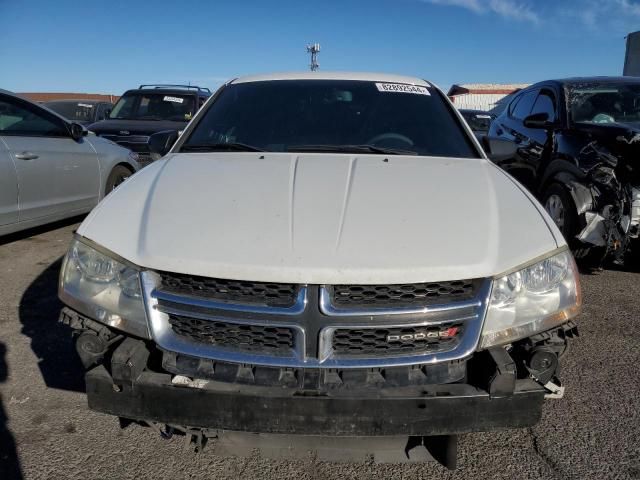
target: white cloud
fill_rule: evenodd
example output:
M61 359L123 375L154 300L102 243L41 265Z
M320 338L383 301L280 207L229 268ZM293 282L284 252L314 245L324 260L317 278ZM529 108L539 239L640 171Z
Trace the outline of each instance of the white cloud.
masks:
M518 3L511 0L490 0L489 5L491 10L505 17L518 20L529 21L538 24L539 18L538 14L531 10L529 6L523 3Z
M577 18L580 22L593 31L618 34L623 33L627 33L638 30L640 19L640 2L636 0L585 0L578 4L573 2L558 10L558 13L566 17Z
M428 3L465 8L479 14L490 12L494 13L509 19L538 23L540 19L537 13L533 11L529 5L521 1L513 0L422 0ZM629 0L615 0L625 2Z
M479 13L484 10L483 6L479 0L426 0L426 2L440 5L461 7L466 8L475 12Z

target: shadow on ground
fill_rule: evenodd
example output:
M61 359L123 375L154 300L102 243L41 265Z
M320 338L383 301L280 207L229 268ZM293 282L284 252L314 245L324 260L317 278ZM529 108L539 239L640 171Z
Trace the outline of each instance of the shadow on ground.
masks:
M8 418L4 409L2 396L0 394L0 478L4 480L15 480L23 478L14 438L7 426ZM8 375L8 369L5 358L6 356L6 345L0 342L0 383L4 383L7 379Z
M29 285L22 297L19 306L19 318L22 325L21 333L31 338L31 348L38 359L38 366L47 387L65 390L84 392L84 370L75 350L70 328L57 322L62 305L58 298L57 293L58 278L62 259L60 258L50 265Z
M40 226L31 228L11 234L0 236L0 246L22 240L28 239L44 233L77 223L81 222L85 217L87 215L81 215Z

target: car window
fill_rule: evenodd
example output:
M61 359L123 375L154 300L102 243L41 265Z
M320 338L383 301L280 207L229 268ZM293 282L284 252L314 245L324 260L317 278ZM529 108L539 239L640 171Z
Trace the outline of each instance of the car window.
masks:
M90 102L79 100L81 101L54 101L45 103L44 105L51 110L52 110L70 121L87 122L91 121L93 118L96 104Z
M538 92L537 91L530 91L523 93L520 99L519 99L511 112L511 116L516 119L522 120L530 114Z
M547 113L548 115L549 121L553 121L556 119L555 98L552 92L547 90L542 90L538 96L532 109L530 114Z
M423 155L477 158L478 154L460 121L436 90L422 86L343 80L277 80L234 84L226 87L209 107L182 146L187 151L189 147L223 143L242 143L268 151L296 151L295 147L306 146L343 147L357 145L366 145L411 151Z
M611 82L604 83L595 81L567 85L569 115L573 122L596 123L629 123L636 127L640 121L640 83L632 82L615 83Z
M95 121L99 121L104 119L105 116L106 104L98 104L96 111L95 120Z
M68 132L64 128L62 124L49 117L45 112L37 110L37 107L31 107L25 104L6 98L0 98L0 135L44 136L67 136Z
M493 118L490 114L486 113L476 112L461 112L463 116L473 131L487 132L489 130L491 122Z
M190 120L195 109L195 100L193 95L171 94L153 92L149 93L130 93L120 98L114 107L110 115L110 119L149 120L157 120L186 121Z

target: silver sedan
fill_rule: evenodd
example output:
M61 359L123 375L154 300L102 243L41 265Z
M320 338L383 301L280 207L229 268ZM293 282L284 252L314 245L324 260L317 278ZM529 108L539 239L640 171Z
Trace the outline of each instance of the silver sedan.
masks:
M0 89L0 235L6 234L43 224L89 212L102 198L139 169L136 154L112 142L89 133L79 124L69 122L54 112Z

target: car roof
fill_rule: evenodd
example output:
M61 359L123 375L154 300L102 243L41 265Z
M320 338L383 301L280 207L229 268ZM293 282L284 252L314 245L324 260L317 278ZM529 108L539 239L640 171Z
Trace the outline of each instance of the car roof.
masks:
M206 98L210 96L210 92L199 91L194 89L190 90L185 88L158 87L156 88L131 89L124 92L122 96L130 94L161 94L184 95L195 95Z
M367 81L373 81L389 83L397 83L410 84L424 86L432 86L429 82L415 77L381 73L359 72L315 71L317 72L305 71L300 72L288 72L272 73L253 75L237 78L230 82L232 84L279 80L344 80Z
M571 77L559 79L553 79L535 83L523 90L529 90L541 86L541 85L553 83L559 86L567 86L581 84L590 84L594 83L603 84L618 84L622 83L633 84L640 84L640 77L620 76L594 76L590 77Z

